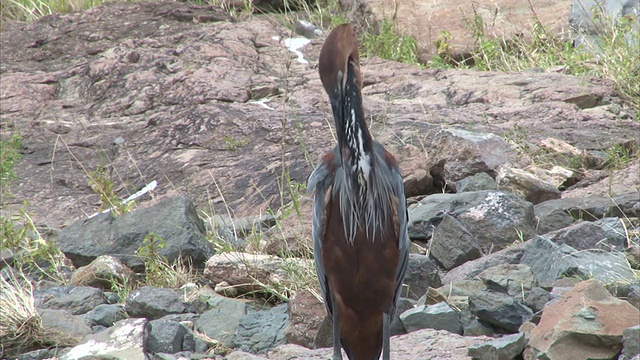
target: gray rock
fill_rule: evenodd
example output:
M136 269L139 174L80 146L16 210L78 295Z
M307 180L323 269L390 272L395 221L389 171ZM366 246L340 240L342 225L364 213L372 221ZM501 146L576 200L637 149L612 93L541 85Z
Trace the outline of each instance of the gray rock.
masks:
M461 322L463 326L463 336L479 336L484 335L491 336L495 334L495 329L491 326L481 321L467 309L460 312L460 316Z
M442 286L439 270L436 264L427 256L418 254L410 254L404 282L408 288L408 292L407 296L411 299L416 300L420 298L427 290L430 287L436 288Z
M616 250L617 251L623 251L626 247L626 238L623 233L619 235L615 234L609 221L606 223L598 223L586 221L581 221L559 230L553 231L543 235L553 242L559 245L564 244L568 245L577 250L581 250L598 249L608 251ZM602 227L606 227L610 231L607 231ZM619 220L616 222L619 224Z
M91 328L85 324L84 318L81 316L73 315L69 310L53 309L39 309L38 312L40 316L42 324L42 327L51 333L56 334L53 340L58 343L60 347L69 346L76 346L84 337L92 332Z
M36 350L21 354L17 358L17 360L40 360L55 359L62 356L68 352L68 349L58 348L54 348L50 349L42 349Z
M511 297L507 295L491 291L482 291L469 296L469 303L471 312L481 320L497 328L500 328L513 333L518 331L520 325L531 318L533 312L527 307L517 302Z
M195 324L195 329L199 332L203 333L209 337L218 341L225 346L232 347L233 345L234 336L242 318L247 312L247 302L223 297L215 297L210 299L211 309L203 312Z
M400 297L397 304L395 313L394 318L391 324L391 335L393 336L395 335L406 334L407 332L400 318L400 314L404 313L406 311L415 307L416 305L416 301L408 298Z
M452 216L445 214L433 234L429 248L430 254L443 268L448 270L458 266L468 261L476 259L482 256L482 250L473 235L458 221Z
M127 319L119 321L112 327L104 331L97 334L87 335L81 344L74 347L65 355L60 358L60 360L75 360L91 358L126 360L145 360L148 358L145 349L145 342L148 336L149 330L148 321L145 319Z
M630 360L636 358L640 353L640 325L636 325L628 328L623 331L623 349L622 354L619 358L619 360Z
M102 304L97 306L92 310L85 314L85 318L89 324L94 325L101 325L107 327L113 326L114 323L127 317L126 313L123 306L119 304Z
M449 214L458 220L477 240L482 250L486 253L495 252L521 240L520 236L528 238L534 234L535 221L532 204L513 195L497 191L478 191L456 194L435 194L426 197L409 207L409 220L408 229L411 239L427 240L431 237L434 229L440 222L445 214Z
M399 316L407 332L411 332L423 329L445 330L457 334L462 334L462 327L458 313L445 302L442 302L434 305L421 305L404 312Z
M583 280L591 278L595 278L605 284L621 280L623 281L633 279L634 275L624 255L620 253L589 250L578 251L567 245L558 245L543 236L537 236L526 242L525 253L522 259L522 263L530 266L532 272L539 283L551 282L561 277L569 277L576 276Z
M164 200L155 205L124 214L114 218L110 213L100 214L90 219L83 219L72 224L61 231L58 238L58 245L60 249L73 263L77 267L88 265L92 261L101 255L112 255L118 257L127 267L141 269L143 265L142 260L134 254L143 244L143 240L149 233L153 233L164 240L165 246L158 252L170 262L176 261L180 255L184 260L190 259L194 265L203 264L214 252L212 245L206 240L204 224L198 215L192 202L187 197L173 197Z
M498 186L496 182L487 172L481 172L465 178L455 183L456 192L458 193L471 191L492 190L497 190Z
M502 293L522 299L527 292L535 285L535 279L529 266L521 264L502 264L487 269L480 273L478 276L483 282L486 287L490 290Z
M524 333L519 333L515 334L507 335L485 343L476 345L469 347L468 355L474 358L472 359L483 360L511 360L521 355L526 344Z
M494 134L473 132L459 129L443 129L437 133L434 140L435 148L433 155L433 164L431 170L434 180L440 179L446 184L453 184L467 177L478 173L485 172L495 177L497 166L507 163L513 163L517 162L517 156L504 139Z
M533 287L529 292L523 303L523 304L531 309L536 313L542 310L547 303L551 300L551 296L549 292L539 287Z
M287 310L287 304L282 304L271 309L249 313L243 316L240 320L236 333L234 341L235 347L248 352L259 354L264 354L268 351L277 346L285 343L285 330L289 322L289 318Z
M577 198L566 198L546 201L534 206L535 211L535 215L538 219L538 233L543 234L566 227L573 223L576 219L580 219L590 221L596 221L605 217L615 217L634 216L633 206L640 201L640 193L635 192L624 195L618 196L613 198L604 196L589 196Z
M560 198L561 194L557 187L533 174L523 170L506 166L500 166L496 176L496 180L501 190L506 190L534 204L537 204L548 200Z
M125 310L130 317L137 318L146 318L150 320L158 319L169 314L175 314L188 312L187 304L183 303L182 298L178 292L171 289L150 287L146 286L138 289L129 294L126 300L125 306Z
M146 347L147 352L156 354L157 353L161 353L174 354L183 351L194 351L195 344L193 335L188 328L178 322L162 319L149 321L149 335Z
M612 25L607 25L607 22L616 22L621 18L626 16L637 17L640 12L640 2L637 0L629 0L609 1L603 2L595 0L573 0L571 3L571 8L569 16L569 23L575 39L574 43L578 46L599 49L599 45L601 41L600 36L605 36L605 29ZM628 46L638 47L639 46L637 37L634 37L631 32L624 37ZM633 26L635 32L640 31L640 24L634 22L630 25ZM596 12L602 10L602 14Z
M455 282L449 283L437 289L440 293L444 294L448 297L457 296L469 296L474 293L487 289L486 285L480 280L476 278L470 280L462 279L464 280L456 280Z
M520 243L502 250L495 252L475 260L463 264L451 270L444 276L442 280L444 284L454 283L463 280L471 280L476 279L481 272L489 268L502 264L518 264L520 262L525 250L524 243Z
M97 306L106 302L104 295L102 290L97 288L82 286L69 288L69 292L60 297L50 298L42 304L42 308L55 309L63 309L68 310L75 315L86 313Z

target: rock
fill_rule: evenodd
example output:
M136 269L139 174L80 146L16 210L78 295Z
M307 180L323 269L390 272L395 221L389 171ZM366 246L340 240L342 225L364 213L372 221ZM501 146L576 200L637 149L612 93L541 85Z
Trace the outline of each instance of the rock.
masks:
M391 346L390 357L393 359L442 359L471 360L471 357L467 355L467 348L471 346L489 341L491 338L485 336L473 337L465 337L442 330L422 329L408 334L395 336L391 338ZM269 353L269 360L304 359L319 359L328 360L332 359L332 348L325 348L313 350L307 349L297 345L291 344L286 344L278 347Z
M301 263L308 260L300 259L283 259L275 256L234 252L216 254L210 258L205 265L204 276L208 279L216 283L225 281L236 289L240 295L241 294L263 290L259 283L266 284L277 284L286 279L286 275L282 265L288 262L297 262Z
M638 12L638 1L630 0L607 3L601 3L595 0L583 0L579 1L572 1L569 16L569 24L573 34L575 46L586 46L590 48L596 46L603 36L607 36L605 28L609 22L616 22L621 18L637 16ZM628 46L638 46L637 39L634 39L630 33L626 38L623 38L626 42ZM640 25L634 22L630 24L636 32L640 30Z
M470 232L458 221L452 216L445 214L433 234L429 248L430 254L444 269L449 270L458 266L468 261L476 259L482 256L482 251L476 240Z
M404 280L404 284L408 287L407 297L414 300L418 299L427 291L429 287L438 287L442 285L439 272L437 265L425 255L415 254L410 254L406 272Z
M149 322L149 336L146 345L147 352L155 354L160 353L174 354L183 351L194 351L195 344L193 336L189 329L182 324L174 321L162 319L158 319Z
M531 309L536 313L542 310L547 303L551 300L551 296L549 292L539 287L533 287L528 294L524 300L523 304Z
M208 233L213 233L228 244L237 251L243 251L246 244L245 238L268 230L275 225L277 220L274 215L268 214L267 215L243 217L241 218L231 218L225 215L214 215L205 219L204 223Z
M515 334L507 335L482 344L475 345L469 348L468 355L478 360L511 360L518 357L522 352L526 344L524 333L519 333Z
M563 192L563 198L574 198L605 197L609 198L613 197L614 202L620 205L621 211L626 213L632 211L633 205L627 207L625 196L630 194L630 189L636 189L638 185L637 175L640 171L640 160L635 160L625 168L608 173L607 176L596 178L595 182L583 184L579 183L575 185ZM617 211L615 208L611 211ZM635 194L639 194L636 190ZM637 200L637 195L634 196Z
M569 226L576 219L581 219L589 221L596 221L602 218L612 216L616 217L633 216L633 205L640 200L640 193L628 193L626 194L612 198L607 196L586 196L578 198L570 198L566 197L562 199L551 200L535 205L535 216L539 219L538 226L538 233L543 234Z
M640 325L636 325L623 330L623 349L622 354L619 358L619 360L630 360L637 357L640 352Z
M495 329L491 326L481 321L468 310L463 310L460 314L461 321L463 326L463 334L465 337L470 336L479 336L483 335L490 336L495 336Z
M297 19L299 20L295 21L294 28L296 34L303 36L310 39L315 38L322 35L322 30L318 28L313 24L303 20Z
M133 275L133 271L122 264L118 258L110 255L100 255L88 265L79 268L72 273L71 281L75 286L82 285L97 287L109 290L112 286L112 281L121 284L126 284L130 283Z
M408 298L400 297L396 306L396 311L393 319L391 325L391 336L399 335L408 333L404 326L400 317L401 314L408 310L413 308L417 305L416 301Z
M313 348L315 338L326 315L325 307L321 300L317 298L314 294L307 290L303 290L295 293L288 303L288 311L290 320L285 332L285 338L288 343L300 345L309 348Z
M462 296L467 297L474 293L487 289L485 284L480 280L476 277L473 278L475 279L469 280L464 279L460 280L456 280L455 282L451 282L437 289L439 292L446 295L449 299L453 296Z
M433 229L441 221L444 214L448 214L460 222L477 240L482 250L486 253L498 251L520 240L518 233L514 229L518 230L523 238L527 238L534 234L535 221L533 211L533 207L530 203L511 195L496 191L479 191L456 194L436 194L425 197L416 204L409 206L409 218L408 231L411 239L430 239Z
M530 291L536 282L529 266L520 264L502 264L486 269L477 276L482 280L487 289L493 291L503 293L514 297L523 299L526 293Z
M567 245L557 245L546 238L541 236L537 236L525 243L525 253L522 259L522 263L528 265L539 283L551 282L561 277L569 277L576 276L582 279L594 278L605 283L628 280L634 277L633 271L630 267L623 254L612 252L603 252L595 250L585 250L579 251Z
M111 327L116 322L125 319L127 315L123 306L119 304L102 304L97 306L89 312L85 314L85 318L91 326L96 325L101 325L107 327Z
M42 360L59 358L68 352L68 348L63 349L59 348L55 348L51 349L42 349L36 350L21 354L17 358L17 360Z
M218 296L208 299L211 305L211 309L203 312L196 322L195 327L196 331L203 333L210 338L218 341L226 347L233 347L234 336L243 316L247 314L247 307L248 303L246 301L238 300Z
M445 330L457 334L462 334L462 326L458 314L445 301L434 305L421 305L403 312L400 316L405 329L409 332L430 328L436 330Z
M550 232L543 236L558 245L565 244L577 250L593 250L598 249L606 251L623 251L626 247L626 239L624 235L624 231L618 234L608 225L604 225L601 220L600 223L586 221L582 221L561 229ZM614 218L605 218L609 220Z
M77 315L86 313L101 304L105 304L105 298L102 290L96 288L84 286L70 288L69 292L60 297L50 298L42 304L42 308L55 309L62 309L69 310L72 314Z
M550 183L539 178L533 174L523 170L506 166L500 166L497 171L496 180L501 190L506 190L534 204L537 204L548 200L559 199L561 194L557 187Z
M531 318L533 312L528 308L515 301L513 298L507 295L491 291L483 291L469 296L469 303L471 312L481 320L497 328L500 328L512 333L517 332L520 325Z
M149 331L148 321L145 319L128 319L119 321L112 327L100 333L86 336L81 344L74 347L65 355L60 358L60 360L74 360L85 359L88 357L111 358L133 360L147 360L147 355L144 347Z
M640 269L640 245L630 245L625 251L625 255L630 264L631 267L637 270Z
M129 316L134 318L138 317L153 320L158 319L169 314L176 314L188 312L188 307L182 300L181 294L171 289L145 286L134 291L127 296L125 306L125 310Z
M525 249L524 243L521 243L490 254L475 260L463 264L449 271L442 279L443 284L448 284L455 283L462 280L473 280L483 271L494 266L502 264L519 264L523 255L524 255Z
M423 195L427 194L432 187L433 183L433 179L430 173L423 169L417 169L415 172L403 178L403 182L406 198L416 196Z
M494 179L488 173L484 172L480 172L475 174L471 176L466 177L459 181L455 183L456 192L478 191L487 190L498 190L498 185Z
M592 279L578 284L558 300L545 307L539 324L531 330L529 343L525 352L525 359L541 358L542 357L564 359L611 359L622 349L623 332L626 328L636 325L640 316L640 312L628 303L614 298L607 291L598 281Z
M435 150L432 161L431 173L436 181L440 181L454 187L455 183L467 177L484 171L495 177L498 165L516 163L517 157L503 138L490 133L480 133L457 129L444 129L437 133L434 140Z
M285 343L285 330L289 322L289 316L287 312L287 304L282 304L271 309L248 313L241 318L236 332L234 341L235 347L247 352L259 354L265 354L274 347Z
M164 247L159 250L160 255L165 256L171 264L180 257L185 260L190 260L196 266L205 262L214 252L212 245L205 238L205 228L192 202L187 197L175 197L166 199L153 206L126 213L115 218L110 213L100 214L90 219L77 221L60 232L58 238L58 245L63 253L73 262L76 267L87 265L101 255L116 254L125 265L132 268L142 268L143 262L138 256L134 255L139 248L143 246L143 241L148 234L153 233L164 241Z
M39 309L38 314L40 315L42 326L49 334L52 334L52 340L61 347L74 346L81 342L85 335L91 334L91 328L86 325L82 317L73 315L70 311L58 309Z

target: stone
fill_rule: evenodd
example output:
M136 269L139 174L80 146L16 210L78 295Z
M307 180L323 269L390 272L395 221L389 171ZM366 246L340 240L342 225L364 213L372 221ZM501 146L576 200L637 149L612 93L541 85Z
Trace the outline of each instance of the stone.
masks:
M468 354L478 360L511 360L518 357L524 349L526 341L524 333L517 333L515 334L507 335L488 342L470 347Z
M255 354L265 354L274 347L285 343L285 330L289 322L289 316L287 312L287 304L281 304L271 309L248 313L241 318L235 334L234 343L236 348Z
M145 286L130 293L127 297L125 304L125 310L130 317L135 317L146 318L150 320L158 319L169 314L176 314L188 312L187 306L182 300L181 294L171 289Z
M523 304L531 309L536 313L543 310L544 306L551 300L550 292L543 289L539 287L533 287L528 294L524 300Z
M440 293L445 294L447 298L451 298L453 296L462 296L467 297L474 293L487 289L486 285L482 281L477 278L473 278L475 279L469 280L464 279L453 281L437 289Z
M214 252L212 245L205 239L205 229L202 221L199 217L191 200L185 197L175 197L165 199L157 204L149 207L129 212L116 217L110 213L100 214L90 219L77 221L61 231L58 237L58 245L61 251L78 267L87 265L101 255L114 254L127 266L134 269L143 269L142 259L135 255L138 249L143 246L143 241L148 234L153 233L164 242L164 246L159 250L159 254L166 257L168 262L172 263L180 258L197 266L205 262Z
M574 38L574 43L576 47L580 46L590 48L594 47L598 48L598 44L602 36L606 36L606 32L605 28L610 25L606 22L616 22L621 18L638 16L638 8L640 5L637 0L626 0L608 2L604 3L594 0L583 0L577 1L575 0L571 2L571 9L569 15L569 22ZM640 46L630 33L625 39L628 46ZM640 31L640 25L633 21L631 25L634 31Z
M559 199L561 194L557 187L550 183L541 179L535 175L523 170L507 166L500 166L497 171L496 180L501 190L506 190L534 204L537 204L548 200Z
M431 172L435 179L442 179L443 182L452 186L457 182L467 177L484 171L495 177L499 164L517 163L517 157L503 138L490 133L481 133L458 129L443 129L437 133L434 139L435 147L432 162Z
M494 190L498 190L498 185L492 176L485 172L480 172L470 176L466 177L455 183L456 193L471 191Z
M90 311L84 315L89 324L94 325L101 325L107 327L111 327L117 321L125 319L127 316L123 305L119 304L100 304Z
M622 350L623 333L626 328L637 325L640 318L640 312L628 303L612 297L598 281L592 279L579 283L559 299L545 307L539 324L531 330L529 342L525 351L525 359L541 358L576 359L611 359Z
M442 220L444 214L448 214L457 220L475 237L484 253L496 252L519 241L521 237L528 238L535 233L535 222L532 204L513 195L497 191L478 191L455 194L436 194L425 197L408 208L409 215L408 230L410 238L418 240L428 240L432 235L434 229Z
M309 348L313 348L315 338L326 315L326 310L324 305L321 300L308 290L303 290L295 293L288 303L288 311L290 320L285 332L285 338L288 343L300 345Z
M623 331L623 348L621 356L620 355L619 360L630 360L636 358L640 353L640 325L636 325L628 328Z
M468 261L476 259L482 256L482 250L473 235L458 221L452 216L445 214L433 234L429 247L430 251L429 253L444 269L449 270L458 266Z
M457 282L463 280L471 280L476 279L481 272L489 268L502 264L519 264L525 251L525 243L520 243L496 252L491 253L478 259L467 262L451 270L443 277L442 281L445 285Z
M467 356L467 348L471 346L489 341L491 338L485 336L469 337L465 337L442 330L424 329L397 336L391 337L391 344L390 359L443 359L472 360L471 356ZM332 359L332 347L311 350L294 344L286 344L278 347L269 353L269 360L304 359L321 359L328 360Z
M469 303L471 312L481 320L497 328L503 329L514 334L522 324L530 319L533 313L529 308L517 302L511 297L505 294L489 291L483 291L469 296Z
M163 319L149 321L149 334L146 346L146 351L153 354L160 353L174 354L183 351L193 351L195 346L194 338L189 329L179 322Z
M407 297L414 300L419 299L428 289L430 286L436 288L442 285L438 268L436 264L427 256L418 254L409 254L409 259L406 272L405 274L404 283L407 287Z
M391 336L399 335L408 333L402 322L400 315L406 311L413 308L417 305L416 301L408 298L400 297L396 306L396 310L391 325Z
M215 283L226 282L237 290L239 294L263 290L259 283L266 284L277 284L286 278L285 270L283 269L283 265L288 262L299 262L301 267L309 264L301 264L309 260L303 259L283 259L277 256L236 252L228 252L212 256L206 263L204 272L204 276Z
M220 296L209 298L211 306L210 310L203 312L195 323L195 330L204 334L210 338L219 341L223 346L232 347L234 343L234 337L243 316L247 314L248 303L245 301L226 298Z
M109 290L112 286L112 282L123 284L127 284L132 281L133 271L127 267L116 257L109 255L100 255L88 265L79 268L73 272L71 279L72 284L76 285L85 285Z
M460 312L460 316L463 327L463 336L480 336L482 335L491 336L495 335L495 329L491 326L481 321L467 309Z
M41 349L28 352L20 354L17 358L17 360L42 360L59 358L68 352L68 348L55 348L51 349Z
M40 315L42 326L49 334L53 334L51 339L53 340L62 347L74 346L81 342L86 335L91 334L91 328L86 325L82 316L73 315L70 311L59 309L39 309L38 314Z
M529 266L521 264L502 264L487 269L478 274L478 278L483 281L488 290L494 291L506 294L514 297L523 299L526 293L528 293L536 283L536 281Z
M609 283L617 281L627 281L634 278L634 274L623 254L612 252L604 252L596 250L585 250L579 251L567 245L556 245L544 236L537 236L525 243L525 253L521 260L522 264L528 265L539 283L551 282L559 278L576 276L581 279L595 278L605 283Z
M410 174L403 179L403 184L406 198L410 197L422 195L426 195L432 187L433 183L433 179L431 175L427 170L418 168L414 173Z
M462 326L458 315L455 310L450 307L445 301L434 305L421 305L406 311L399 315L407 332L411 332L428 328L436 330L445 330L457 334L462 334Z
M145 341L148 336L149 330L148 321L145 319L128 319L118 321L114 326L102 332L86 336L81 344L74 347L65 355L60 358L60 360L74 360L85 359L88 357L111 358L133 360L147 360L147 355L145 348Z
M75 315L84 314L101 304L105 304L105 298L102 290L96 288L84 286L79 286L77 287L72 287L65 295L49 299L42 304L42 308L55 309L63 309L71 311Z
M626 239L623 232L618 235L614 231L611 226L605 224L600 221L600 223L585 221L580 221L567 227L554 231L548 233L543 236L558 245L565 244L577 250L593 250L598 249L606 251L623 251L626 247Z

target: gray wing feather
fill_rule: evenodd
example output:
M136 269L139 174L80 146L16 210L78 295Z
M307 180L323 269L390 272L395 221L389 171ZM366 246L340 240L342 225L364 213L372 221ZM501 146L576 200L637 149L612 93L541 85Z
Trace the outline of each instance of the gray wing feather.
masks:
M410 241L407 230L408 222L408 214L406 204L406 199L404 191L403 182L398 168L392 168L392 185L393 191L397 197L398 201L398 206L397 210L398 214L398 220L400 261L396 273L396 292L393 309L391 313L392 317L395 312L395 308L401 292L404 278L408 263Z

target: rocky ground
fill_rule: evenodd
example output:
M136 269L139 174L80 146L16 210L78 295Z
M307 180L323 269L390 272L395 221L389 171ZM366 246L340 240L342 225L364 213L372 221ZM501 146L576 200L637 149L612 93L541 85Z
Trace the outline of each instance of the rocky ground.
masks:
M2 215L25 207L48 239L55 242L70 261L67 285L38 282L33 293L44 326L60 334L60 347L21 354L20 359L78 359L91 354L126 359L222 358L221 351L229 350L228 359L331 358L324 308L312 291L299 291L285 304L238 298L260 288L257 284L283 284L293 268L313 271L304 251L310 234L310 201L302 190L315 161L333 146L330 111L315 68L322 39L314 39L302 49L307 64L286 48L283 39L295 35L272 15L235 19L217 9L170 2L108 4L81 13L49 16L31 24L3 23L0 55L2 136L18 133L23 137L22 159ZM508 359L515 358L588 359L637 359L640 331L640 305L638 217L640 213L640 161L637 157L639 126L607 81L552 72L507 73L428 69L376 59L363 59L364 102L374 136L398 158L409 198L409 230L414 248L392 338L393 359ZM205 271L181 289L142 287L120 298L105 279L135 279L145 269L136 252L150 231L167 241L161 252L171 262L181 255ZM155 181L158 187L137 200L137 210L115 217L106 213L87 219L102 203L86 180L99 165L106 168L122 199ZM256 235L271 255L246 254ZM235 252L222 252L209 241L212 231ZM293 199L298 212L283 206Z

